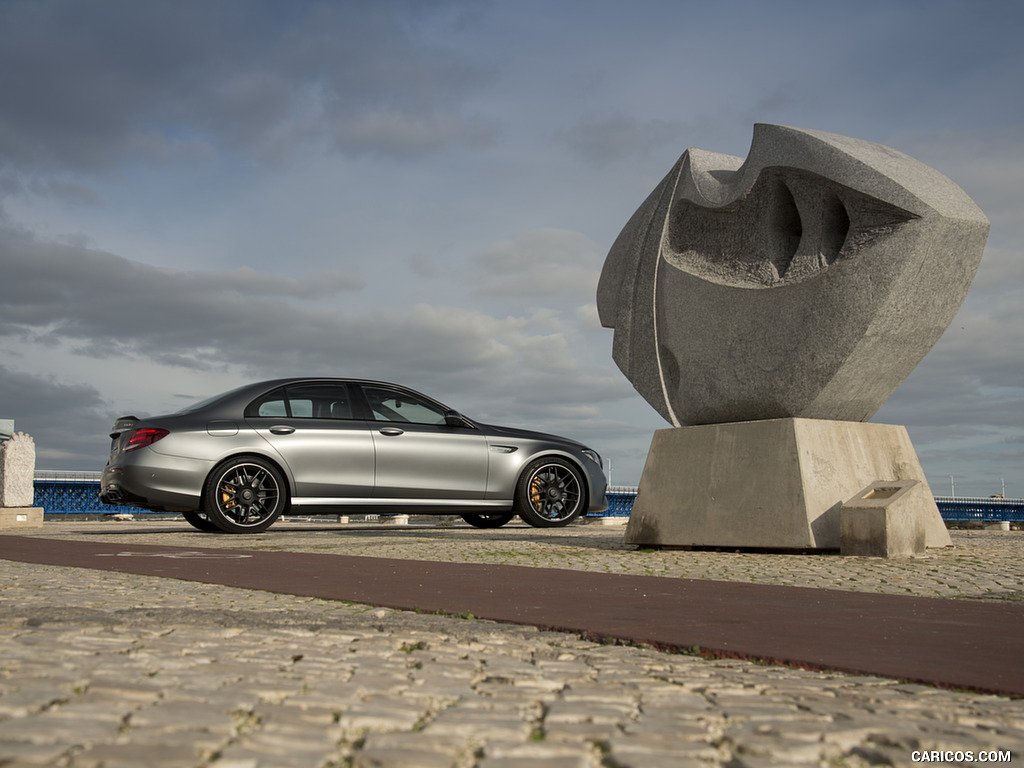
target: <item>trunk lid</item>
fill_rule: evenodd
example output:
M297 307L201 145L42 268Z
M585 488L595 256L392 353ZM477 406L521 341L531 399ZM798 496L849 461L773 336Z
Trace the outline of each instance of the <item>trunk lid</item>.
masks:
M110 455L109 459L111 463L119 454L123 446L125 435L130 435L134 430L139 421L138 417L132 416L124 416L116 419L109 434L111 441Z

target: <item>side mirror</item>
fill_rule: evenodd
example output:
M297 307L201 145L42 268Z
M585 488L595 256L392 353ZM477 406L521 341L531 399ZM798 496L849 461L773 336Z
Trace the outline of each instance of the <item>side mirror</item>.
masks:
M454 427L464 426L463 416L459 412L452 410L445 411L445 422L447 426Z

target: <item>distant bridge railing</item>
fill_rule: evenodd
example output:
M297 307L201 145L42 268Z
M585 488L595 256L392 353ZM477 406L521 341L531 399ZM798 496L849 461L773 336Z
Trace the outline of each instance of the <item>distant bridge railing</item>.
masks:
M101 504L98 499L101 472L36 470L34 480L34 505L43 508L45 514L111 514L128 512L146 514L146 510ZM1024 499L935 497L942 519L949 521L1024 522ZM600 517L629 517L638 491L637 486L609 486L606 491L607 509L593 516Z
M978 498L946 497L935 497L935 501L944 520L951 521L983 521L990 522L999 521L1024 522L1024 499Z
M36 470L34 476L34 506L42 507L45 514L113 514L130 511L116 506L102 504L99 499L101 471Z
M600 517L629 517L638 491L637 486L607 486L605 500L608 506L604 511L591 516Z

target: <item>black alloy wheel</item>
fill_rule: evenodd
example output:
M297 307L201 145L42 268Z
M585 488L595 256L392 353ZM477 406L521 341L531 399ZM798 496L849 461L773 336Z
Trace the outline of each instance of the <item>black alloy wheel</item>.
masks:
M521 519L535 527L561 527L569 524L583 512L586 502L586 487L580 470L568 461L558 457L540 458L528 465L517 484L515 508Z
M231 533L255 533L264 531L272 525L285 509L287 502L287 494L284 481L278 470L267 461L254 457L240 457L228 460L217 466L211 474L206 488L203 512L220 530Z

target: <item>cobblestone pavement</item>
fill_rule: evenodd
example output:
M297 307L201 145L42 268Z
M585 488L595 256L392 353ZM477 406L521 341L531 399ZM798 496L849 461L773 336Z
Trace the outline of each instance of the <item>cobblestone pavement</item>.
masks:
M841 766L941 764L1024 759L1024 700L945 691L883 679L813 672L592 643L571 635L463 618L448 618L174 580L4 561L0 582L0 766L263 768L275 767L515 768ZM463 529L350 527L284 522L259 537L204 536L175 523L49 523L33 535L183 546L265 548L345 554L516 564L988 599L1021 600L1021 533L954 533L954 548L908 562L719 552L638 552L620 545L621 529L581 525L553 533L513 528L492 532Z

